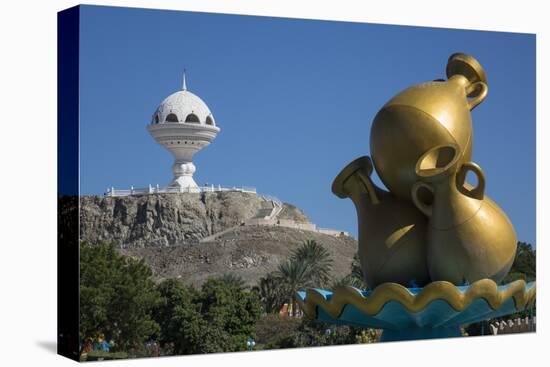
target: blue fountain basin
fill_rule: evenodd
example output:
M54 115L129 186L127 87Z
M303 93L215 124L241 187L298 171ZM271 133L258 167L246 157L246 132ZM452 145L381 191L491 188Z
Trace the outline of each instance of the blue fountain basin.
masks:
M383 340L402 340L460 336L460 326L466 324L502 316L520 311L533 302L536 294L536 282L525 283L521 280L499 286L491 279L484 279L467 286L455 286L448 282L439 281L430 283L425 288L407 288L395 283L385 283L370 291L364 291L351 287L340 287L333 292L320 289L313 289L297 292L299 302L307 316L323 322L373 328L384 329Z

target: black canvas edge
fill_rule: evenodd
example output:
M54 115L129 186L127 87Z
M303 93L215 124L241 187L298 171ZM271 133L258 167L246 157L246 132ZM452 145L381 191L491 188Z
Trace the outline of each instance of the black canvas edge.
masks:
M57 353L73 360L79 361L79 234L79 67L80 7L76 6L57 13L57 80L58 84L57 101L58 123L57 142L58 218L57 275Z

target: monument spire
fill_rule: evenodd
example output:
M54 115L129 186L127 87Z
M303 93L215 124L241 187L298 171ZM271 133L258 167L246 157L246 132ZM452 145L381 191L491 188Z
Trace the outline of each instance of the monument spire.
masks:
M184 69L183 76L183 81L182 90L185 91L187 90L186 81L186 69Z

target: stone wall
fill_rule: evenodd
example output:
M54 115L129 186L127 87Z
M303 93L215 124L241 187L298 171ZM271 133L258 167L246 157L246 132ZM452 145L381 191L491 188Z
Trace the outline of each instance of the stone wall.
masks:
M257 218L253 218L246 221L245 225L272 226L296 229L307 231L315 232L333 236L349 236L348 232L331 229L322 228L318 228L315 223L303 222L299 222L294 220L288 219L281 219L277 218L271 219Z

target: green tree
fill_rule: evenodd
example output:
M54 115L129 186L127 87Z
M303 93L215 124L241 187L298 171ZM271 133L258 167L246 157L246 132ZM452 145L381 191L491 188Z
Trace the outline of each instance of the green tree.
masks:
M358 253L356 252L354 255L351 266L351 271L350 275L354 280L356 283L361 285L361 288L366 289L368 286L364 280L364 276L362 268L360 262Z
M277 278L281 279L281 286L285 291L289 300L289 303L292 307L293 316L297 315L297 297L296 292L311 287L322 287L329 283L333 260L329 252L320 244L313 240L305 240L297 249L293 251L289 259L279 264L276 274Z
M296 292L314 286L312 269L307 262L302 262L294 259L290 259L278 265L277 275L282 281L282 285L288 298L289 302L292 308L293 317L297 315L297 297Z
M254 335L254 326L261 313L261 305L256 293L242 288L239 283L226 277L208 279L199 291L193 289L175 281L164 281L159 287L163 300L155 310L155 318L162 327L160 339L164 347L171 345L175 354L188 354L237 351L246 349L246 342L248 338Z
M301 262L306 264L309 270L313 282L318 284L316 285L320 287L326 286L329 282L333 264L333 260L330 254L326 248L314 240L306 240L292 253L290 260L297 262Z
M261 303L256 293L244 290L236 286L232 283L227 283L222 279L211 278L203 284L198 301L201 305L201 312L206 322L221 331L228 333L229 338L225 342L224 351L229 351L246 350L246 342L249 337L253 336L255 325L261 314Z
M344 286L349 286L354 287L360 289L365 289L365 283L360 279L358 279L351 274L349 274L345 276L334 280L331 284L330 289L334 290L339 287Z
M505 279L503 280L503 284L519 279L522 279L528 282L532 281L536 279L536 252L530 244L523 242L518 242L518 245L514 261L509 273Z
M160 299L159 295L151 278L152 273L149 267L142 261L119 255L113 245L101 244L92 246L84 242L80 246L80 338L83 343L87 337L96 337L99 333L104 334L107 339L115 341L118 349L124 350L134 345L141 344L148 338L159 331L159 325L150 317L150 312Z
M351 270L349 274L341 278L334 280L331 284L331 289L334 289L340 286L351 286L360 289L367 289L368 286L364 280L362 270L358 256L358 253L355 253L351 265Z
M193 287L187 286L174 279L169 279L160 283L157 287L160 294L161 300L153 311L154 320L160 325L160 331L158 340L164 349L170 350L174 353L179 354L192 349L191 345L192 341L185 337L181 337L186 333L186 328L188 327L200 318L200 306L194 302L199 293Z
M283 306L287 298L287 295L282 284L282 279L278 277L273 273L270 273L260 279L257 286L253 287L253 291L257 292L264 309L264 312L269 314L279 312Z
M351 344L370 342L375 342L374 338L367 338L361 333L361 329L357 329L349 326L337 326L307 319L304 319L295 332L279 340L278 347L283 348L296 348L314 346L338 345Z
M280 348L281 341L289 337L294 333L302 323L301 319L292 317L286 315L272 314L267 314L261 317L256 324L256 328L255 328L257 347L259 349L275 349Z
M241 276L233 274L234 273L226 273L221 276L221 280L225 283L230 285L231 286L241 290L244 290L248 288L245 281Z

